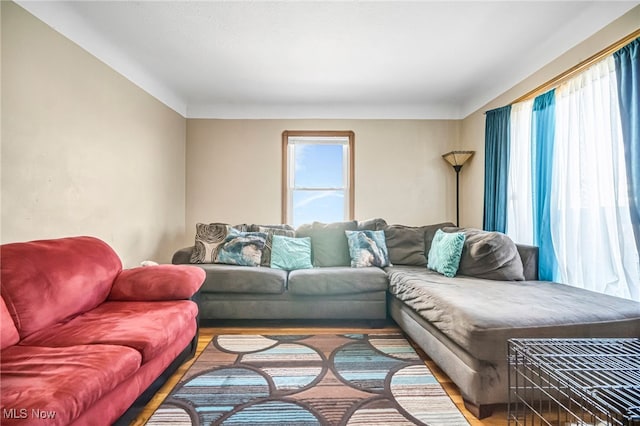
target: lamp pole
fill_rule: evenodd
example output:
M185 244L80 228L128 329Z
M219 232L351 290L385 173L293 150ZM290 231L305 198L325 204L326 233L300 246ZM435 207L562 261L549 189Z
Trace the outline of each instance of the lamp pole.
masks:
M474 151L464 150L466 151L452 151L442 155L442 158L448 162L454 169L456 174L456 226L459 227L459 174L463 164L473 156Z
M454 165L453 167L456 173L456 227L460 226L459 225L459 173L462 167L462 165Z

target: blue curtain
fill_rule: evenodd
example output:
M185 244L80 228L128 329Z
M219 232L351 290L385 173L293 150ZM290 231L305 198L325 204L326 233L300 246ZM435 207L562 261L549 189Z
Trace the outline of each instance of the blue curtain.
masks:
M552 172L552 159L554 143L555 123L555 89L539 96L534 99L531 131L531 142L533 209L533 224L534 228L533 235L534 244L539 247L539 279L553 281L557 273L557 261L554 251L551 233L550 211Z
M640 37L613 54L616 67L616 73L623 138L625 154L625 162L628 185L629 203L631 218L637 248L640 252Z
M483 229L490 231L506 232L507 199L510 138L510 119L511 105L486 112L485 125L485 175L484 210Z

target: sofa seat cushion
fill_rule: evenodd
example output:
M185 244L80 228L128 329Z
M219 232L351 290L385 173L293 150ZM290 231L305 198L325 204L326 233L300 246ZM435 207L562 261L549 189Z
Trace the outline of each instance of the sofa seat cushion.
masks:
M3 415L2 424L31 424L66 425L70 423L139 369L141 364L141 356L139 352L126 346L100 345L84 345L64 347L38 347L17 345L2 350L0 356L2 360L1 367L2 396L1 407L3 414L14 408L17 417L26 417L11 419ZM36 418L37 409L44 415L52 415L52 419L46 421Z
M289 292L296 295L328 295L361 293L381 291L387 290L388 284L388 280L385 272L381 269L373 267L365 268L337 267L325 267L321 268L306 269L291 271L289 275L288 284Z
M191 301L130 302L106 302L95 309L78 316L68 322L56 325L31 335L22 340L18 345L59 347L94 344L107 344L127 346L137 350L142 354L143 363L152 359L179 336L187 331L198 312L197 305Z
M216 264L214 265L204 265L200 266L206 271L206 279L204 284L201 289L201 292L218 293L250 293L273 294L279 294L284 293L287 279L287 271L278 269L263 267L254 267L231 265Z
M461 276L448 278L424 268L408 267L392 267L387 269L390 283L389 292L438 329L455 343L477 358L483 360L506 359L506 342L509 338L524 337L538 338L603 337L631 337L640 335L640 303L556 283L535 281L498 281Z

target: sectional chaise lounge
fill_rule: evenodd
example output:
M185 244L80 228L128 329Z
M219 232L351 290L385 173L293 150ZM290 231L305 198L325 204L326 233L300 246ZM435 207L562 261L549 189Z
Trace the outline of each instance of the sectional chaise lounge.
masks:
M252 225L198 224L195 245L178 250L173 257L173 264L196 264L207 273L199 297L200 316L205 322L226 319L354 319L377 321L391 317L409 337L437 363L460 389L467 408L480 419L490 415L495 405L508 402L508 384L507 339L519 337L640 337L640 303L592 292L563 284L537 281L537 248L515 244L504 234L456 228L450 223L413 227L388 224L382 219L327 224L317 223L302 226L295 230L285 225L266 226ZM252 253L258 266L244 266L216 263L215 253L232 229L265 236L259 259ZM463 232L465 239L457 273L454 277L447 277L427 267L432 242L438 230L448 233ZM382 267L357 267L345 233L355 231L383 231L390 265ZM274 243L283 240L273 235L296 237L310 242L310 261L306 268L289 270L270 267L269 257Z

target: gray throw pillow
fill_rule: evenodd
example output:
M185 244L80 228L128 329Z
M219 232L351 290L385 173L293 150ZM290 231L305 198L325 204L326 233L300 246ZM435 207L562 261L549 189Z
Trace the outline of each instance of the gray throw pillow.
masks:
M247 227L247 231L252 232L261 232L259 228L280 229L285 230L294 231L294 228L287 224L252 224Z
M523 265L515 243L504 233L484 231L478 229L449 227L442 229L446 232L465 232L465 242L458 270L458 274L499 281L524 281Z
M391 264L396 265L427 266L427 259L425 253L425 227L413 227L402 225L389 225L384 229L389 257Z
M387 227L387 223L384 219L380 218L374 218L362 221L358 221L357 230L361 231L366 230L376 231L383 230Z
M311 237L313 262L315 267L350 266L351 262L347 238L345 232L348 230L353 231L357 230L357 221L350 221L346 222L326 223L314 222L312 226Z

